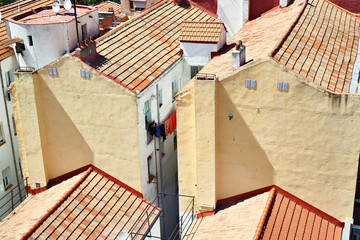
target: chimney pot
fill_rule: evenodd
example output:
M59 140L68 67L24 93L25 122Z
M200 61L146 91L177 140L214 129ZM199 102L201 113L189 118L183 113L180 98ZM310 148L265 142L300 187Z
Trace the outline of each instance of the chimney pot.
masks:
M279 0L279 4L281 8L287 7L289 5L289 1L291 0Z

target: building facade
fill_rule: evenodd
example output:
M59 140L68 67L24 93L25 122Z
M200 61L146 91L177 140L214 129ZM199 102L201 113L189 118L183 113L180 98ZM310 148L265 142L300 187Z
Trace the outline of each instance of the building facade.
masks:
M342 221L353 216L359 156L358 119L359 96L351 92L353 73L357 71L357 62L359 39L358 29L359 23L356 17L333 4L320 0L314 0L301 6L296 2L287 8L274 10L257 19L246 24L233 38L234 43L243 38L244 47L237 50L231 50L212 60L202 69L202 73L211 73L216 75L215 81L200 78L191 82L177 97L179 184L180 194L196 195L197 211L204 212L214 210L217 201L229 197L271 185L276 185ZM334 22L331 15L327 16L330 28L340 28L338 32L327 31L322 23L323 19L315 17L329 7L334 9L334 14L343 14L339 21ZM277 27L278 14L291 23L284 38ZM317 20L312 28L308 29L305 23L311 16ZM242 64L236 56L241 51L246 51L246 60ZM321 41L328 41L327 46L318 47L315 42ZM257 39L251 38L258 32L266 33ZM312 40L310 36L318 32L317 37ZM295 32L302 31L301 38ZM337 39L341 42L334 42L330 39Z

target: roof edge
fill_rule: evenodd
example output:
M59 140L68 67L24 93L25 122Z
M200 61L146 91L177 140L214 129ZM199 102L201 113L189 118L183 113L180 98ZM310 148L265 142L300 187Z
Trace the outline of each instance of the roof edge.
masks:
M322 218L339 227L344 228L344 222L341 221L321 210L313 206L301 199L279 187L275 185L271 185L269 186L244 193L227 198L218 200L216 206L219 207L229 206L233 205L242 200L261 194L265 192L273 191L274 189L274 194L279 193L293 201L297 204L301 205L305 209L314 213ZM264 213L268 207L268 204L271 199L271 193L265 206ZM260 220L258 227L262 225ZM265 220L268 217L266 216ZM262 219L263 215L261 218ZM255 240L255 235L254 238Z
M266 204L257 227L253 240L256 240L260 239L261 234L267 218L268 216L268 214L273 203L275 198L276 189L273 187L270 191Z
M57 208L61 205L66 198L70 196L70 195L85 179L91 172L92 171L92 167L89 167L87 171L84 174L68 191L64 193L58 201L39 219L36 222L26 233L22 235L20 239L23 240L25 240L29 238L38 228Z
M308 4L308 0L301 4L304 4L302 8L288 29L284 34L279 41L275 46L274 48L269 54L269 55L272 59L276 53L280 48L285 41L286 39L290 34L292 30L295 26L299 20L303 13L305 9Z

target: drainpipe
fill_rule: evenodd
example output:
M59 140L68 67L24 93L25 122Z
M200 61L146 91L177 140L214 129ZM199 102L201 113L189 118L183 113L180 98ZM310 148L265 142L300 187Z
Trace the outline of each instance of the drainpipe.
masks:
M164 192L163 180L162 161L162 147L160 142L161 140L161 136L159 139L159 154L160 174L160 207L162 211L162 213L160 217L160 225L161 237L162 239L166 239L165 234L165 214L166 214L164 210L164 196L163 192ZM159 92L158 85L156 85L156 89L157 105L157 118L158 126L160 126L160 121L159 102ZM156 137L155 140L156 142Z
M11 148L12 150L13 159L15 170L15 171L17 182L19 192L20 200L20 202L22 198L20 184L18 174L17 164L16 160L14 147L12 135L10 123L8 110L7 105L7 101L5 95L5 90L3 78L1 66L1 62L0 64L0 78L2 89L3 97L5 108L6 115L9 132Z

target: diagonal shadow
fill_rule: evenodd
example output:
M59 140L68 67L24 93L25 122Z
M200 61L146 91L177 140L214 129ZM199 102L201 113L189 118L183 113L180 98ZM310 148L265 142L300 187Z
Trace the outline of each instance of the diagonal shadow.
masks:
M273 184L274 172L273 167L264 151L239 111L239 107L235 106L226 89L223 87L220 81L217 86L216 113L216 177L216 191L217 199L223 199L271 185ZM231 120L227 119L230 113L234 116Z
M70 117L68 115L51 90L43 79L38 79L40 92L40 105L43 118L39 124L43 124L43 128L39 128L46 130L43 134L45 137L41 140L46 142L46 156L45 164L47 171L48 178L51 179L57 177L86 165L93 164L94 160L94 154L81 133Z

